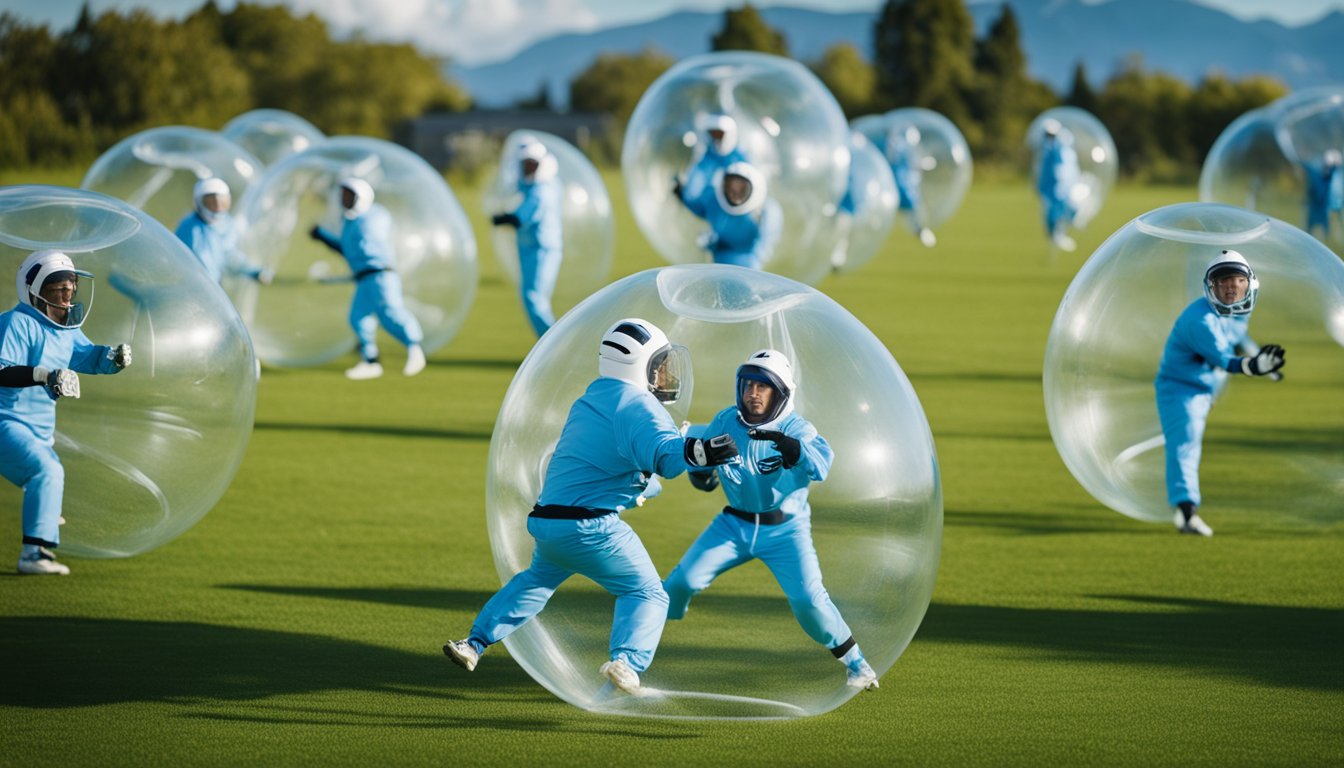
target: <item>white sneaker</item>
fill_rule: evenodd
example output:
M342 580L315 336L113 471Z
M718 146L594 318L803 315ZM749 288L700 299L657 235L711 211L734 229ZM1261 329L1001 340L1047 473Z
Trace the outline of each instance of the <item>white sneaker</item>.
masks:
M456 664L469 672L474 670L479 660L479 654L466 639L457 641L450 641L443 646L443 652Z
M425 355L422 349L419 345L413 345L407 348L407 359L403 371L404 376L413 376L424 370L426 366L426 360Z
M617 659L604 663L600 668L600 673L607 677L614 687L623 692L632 695L638 692L640 685L639 675L628 666L624 659Z
M865 660L860 662L857 667L849 669L846 684L850 687L862 690L877 690L879 686L876 673Z
M1212 528L1206 524L1198 514L1194 514L1187 521L1181 511L1177 509L1174 521L1179 533L1194 534L1207 537L1211 537L1213 534Z
M36 553L20 557L17 567L18 574L31 575L69 575L70 569L66 566L56 561L53 553L45 548L39 548Z
M918 234L920 240L925 247L933 248L937 242L936 236L929 228L925 227L920 230Z
M349 379L354 380L365 380L377 378L383 376L383 369L380 363L366 361L362 361L345 372L345 376Z
M1076 242L1066 234L1061 233L1054 236L1052 240L1055 246L1064 251L1069 252L1073 252L1076 248Z

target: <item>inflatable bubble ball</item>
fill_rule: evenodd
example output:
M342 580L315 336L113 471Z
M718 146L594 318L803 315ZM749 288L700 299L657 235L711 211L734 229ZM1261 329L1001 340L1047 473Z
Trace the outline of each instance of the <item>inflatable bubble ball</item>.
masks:
M607 284L612 263L614 244L614 223L610 198L600 174L590 160L578 149L560 137L537 131L515 131L505 139L498 169L482 196L485 216L515 211L519 204L520 148L531 142L541 143L551 160L543 159L538 171L539 184L552 177L561 188L562 212L562 261L552 297L557 315ZM519 281L519 255L515 229L505 226L493 227L491 243L500 267L516 286Z
M81 279L78 296L87 312L81 330L97 345L131 344L132 365L114 375L81 375L81 398L58 401L55 446L66 474L59 553L91 557L120 557L142 553L174 539L202 518L222 496L238 470L253 427L256 386L255 361L247 332L223 291L195 263L183 244L159 223L123 201L89 191L47 186L0 187L0 272L12 277L32 252L54 248L66 253L78 268L95 276ZM0 482L0 504L15 513L10 529L17 531L22 492L8 482ZM15 281L7 278L0 286L5 311L16 305Z
M1174 517L1165 486L1165 444L1157 409L1154 381L1173 322L1192 302L1205 301L1204 272L1223 248L1240 252L1253 270L1260 286L1249 321L1249 335L1257 344L1280 344L1287 352L1282 381L1236 374L1217 375L1217 396L1208 417L1201 465L1202 515L1338 521L1344 465L1344 411L1335 406L1344 383L1344 335L1339 332L1344 310L1344 264L1329 250L1297 228L1257 212L1221 204L1187 203L1156 209L1133 220L1108 238L1081 268L1063 298L1049 334L1044 365L1044 395L1050 431L1061 458L1079 483L1103 505L1136 519L1171 524ZM1327 407L1290 407L1292 401L1325 403ZM1268 491L1256 477L1275 477Z
M262 163L248 151L219 133L185 126L164 126L149 129L129 136L108 149L91 166L81 184L82 188L118 198L147 213L171 231L193 210L193 189L198 180L216 176L228 184L235 206L249 186L260 177Z
M935 231L955 214L969 189L973 174L973 162L967 142L955 124L939 113L923 108L901 108L879 115L865 116L854 121L853 128L866 136L894 169L901 170L908 182L898 177L897 183L910 183L918 195L901 212L908 229L917 234L921 226Z
M1344 145L1344 86L1311 88L1290 94L1266 106L1245 113L1230 124L1216 140L1205 159L1199 183L1199 200L1247 207L1303 228L1344 256L1344 222L1338 209L1331 207L1332 194L1337 202L1344 194L1344 169L1339 168Z
M644 92L626 128L621 164L631 208L644 237L663 258L672 263L703 263L710 260L703 243L710 229L705 221L691 213L673 193L679 178L687 195L697 195L729 161L745 161L763 174L768 198L779 206L782 226L777 242L763 263L763 269L813 285L830 272L837 231L831 221L848 186L849 131L840 107L825 86L804 66L790 59L752 52L717 52L685 59L663 74ZM709 141L710 123L728 129L721 140Z
M856 271L875 256L885 242L895 221L899 200L899 196L891 169L882 153L861 132L851 131L849 148L851 152L849 185L846 194L839 203L837 216L833 220L839 231L832 257L833 268L838 272L847 273Z
M262 163L269 166L288 156L304 150L325 139L325 134L305 119L288 111L275 109L257 109L242 114L229 121L221 130L222 135L241 146Z
M477 284L476 244L471 226L460 203L441 175L413 152L387 141L363 137L333 137L270 166L237 207L245 227L240 247L253 261L276 272L271 286L245 280L226 281L226 286L252 334L259 360L273 366L306 366L326 363L354 349L357 340L346 319L354 291L353 277L343 257L309 236L316 224L336 238L342 232L343 212L339 199L339 184L347 177L363 179L373 188L373 206L381 206L390 214L392 247L407 307L424 328L423 349L429 353L446 345L458 333L469 311Z
M537 499L545 469L572 403L597 376L598 341L615 320L630 316L647 319L691 352L694 386L669 408L674 419L703 424L735 401L735 372L753 351L771 347L791 357L796 378L796 410L828 440L837 456L826 480L810 485L811 524L825 585L877 673L888 671L910 642L928 606L939 559L942 525L941 485L933 441L918 398L898 364L878 339L840 305L813 289L778 275L727 265L679 265L644 271L611 284L575 307L539 340L519 369L503 401L493 433L487 467L487 522L497 569L502 582L528 566L534 546L524 520ZM800 629L779 586L759 561L727 572L696 597L684 619L667 623L654 663L642 674L643 696L611 695L597 669L607 658L613 599L593 582L573 578L560 587L543 612L504 640L511 654L540 684L575 706L598 712L655 717L714 718L786 718L828 712L854 696L841 664ZM663 481L663 493L623 516L640 534L660 574L665 576L725 503L721 493L704 494L680 477Z
M1075 151L1078 163L1078 177L1069 193L1069 200L1076 212L1071 223L1074 228L1084 229L1100 210L1108 193L1114 185L1118 171L1118 155L1113 139L1103 124L1094 115L1075 107L1057 107L1045 111L1036 117L1028 127L1026 141L1033 154L1033 174L1039 174L1040 168L1039 157L1046 133L1046 126L1053 122L1062 128L1059 133L1061 140Z

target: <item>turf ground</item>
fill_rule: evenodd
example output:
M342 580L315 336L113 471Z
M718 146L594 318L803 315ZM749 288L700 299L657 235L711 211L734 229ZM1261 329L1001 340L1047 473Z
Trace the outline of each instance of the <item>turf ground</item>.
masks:
M862 694L830 714L784 723L649 721L587 714L551 696L497 647L471 676L448 664L438 647L461 633L497 585L484 520L484 466L496 409L532 340L516 298L489 254L474 191L459 189L483 247L481 286L467 326L421 376L352 384L339 374L353 357L316 369L267 371L260 384L255 431L239 474L216 508L190 532L158 550L125 560L73 560L70 578L0 578L0 762L9 765L1167 765L1344 765L1344 525L1301 525L1272 513L1209 514L1218 536L1202 541L1101 508L1069 475L1051 443L1042 405L1040 367L1050 321L1074 271L1107 234L1145 210L1192 198L1194 189L1120 187L1080 240L1080 254L1047 260L1034 200L1025 185L977 184L932 251L895 232L880 257L856 275L829 278L821 286L884 340L918 391L938 448L945 504L943 551L933 603L912 644L874 692ZM1252 417L1214 419L1205 463L1210 508L1247 490L1271 500L1286 481L1256 474L1254 430L1285 422L1323 429L1338 452L1344 417L1338 390L1287 390ZM618 208L616 277L660 264L632 223L616 176L607 175ZM70 180L5 175L0 182Z

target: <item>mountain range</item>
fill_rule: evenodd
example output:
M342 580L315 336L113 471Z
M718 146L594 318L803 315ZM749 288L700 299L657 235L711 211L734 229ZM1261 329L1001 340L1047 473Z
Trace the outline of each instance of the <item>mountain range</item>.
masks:
M1098 4L1077 0L1005 0L1017 16L1030 75L1063 93L1070 87L1076 63L1082 62L1095 89L1136 56L1146 70L1165 72L1193 84L1212 71L1239 78L1258 73L1272 75L1294 89L1344 83L1344 12L1336 12L1301 27L1286 27L1274 21L1243 21L1217 10L1183 0L1115 0ZM499 109L536 96L544 83L553 106L566 107L569 83L602 53L636 53L650 47L677 59L709 52L710 39L723 25L723 12L677 12L656 20L584 33L561 34L535 43L507 60L473 66L450 65L447 74L471 93L478 107ZM817 61L833 44L850 43L871 62L876 12L830 13L800 8L770 7L759 10L765 22L785 36L792 57L804 62ZM978 38L1000 15L1001 3L969 4Z

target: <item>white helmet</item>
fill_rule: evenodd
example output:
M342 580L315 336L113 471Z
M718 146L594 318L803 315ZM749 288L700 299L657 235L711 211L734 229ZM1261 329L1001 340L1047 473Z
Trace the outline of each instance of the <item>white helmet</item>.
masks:
M374 191L370 184L361 178L349 177L342 180L339 185L341 189L348 190L354 195L354 203L343 213L346 219L355 219L362 215L370 209L374 201Z
M732 215L744 215L755 211L764 205L767 195L767 188L765 176L754 166L747 162L735 162L716 172L713 183L719 204L727 212ZM724 192L724 181L729 176L737 176L745 179L748 185L747 196L738 204L729 203Z
M1344 158L1340 150L1332 148L1325 151L1323 155L1323 162L1328 167L1339 166Z
M1204 281L1206 297L1218 314L1227 315L1249 315L1254 307L1258 293L1259 282L1247 261L1239 252L1223 249L1206 270ZM1216 295L1214 286L1216 279L1237 273L1246 277L1249 283L1245 298L1232 304L1225 304Z
M218 196L224 200L231 202L231 193L227 184L223 179L216 177L210 177L199 180L193 188L193 206L199 216L208 223L212 223L223 213L227 210L229 206L225 206L224 211L212 211L204 205L204 200L207 196L214 195Z
M793 411L793 397L796 387L793 371L790 361L782 352L771 349L764 349L753 353L737 370L737 407L739 416L743 422L754 427L768 427ZM753 421L748 415L743 401L747 381L759 381L770 385L776 391L766 415L758 421Z
M706 136L709 143L717 154L726 155L736 148L738 140L736 122L730 115L719 113L706 115L701 122L701 127ZM723 136L719 139L709 135L711 131L720 132Z
M666 403L676 402L683 390L689 391L691 372L689 352L683 346L671 344L664 333L650 322L637 318L627 318L616 322L603 336L599 346L599 375L624 381L651 393L660 401Z
M544 181L555 176L558 171L558 165L555 156L548 151L544 144L529 134L521 140L517 148L517 158L520 164L529 160L537 163L536 168L532 174L523 173L522 178L526 181Z
M76 268L69 256L59 250L43 250L32 253L19 267L16 277L16 292L20 302L34 308L49 323L59 328L79 328L83 323L91 309L93 289L91 273ZM51 304L40 296L41 289L48 281L74 278L77 286L75 297L79 296L79 277L89 281L86 293L88 301L78 302L72 298L63 323L52 319L44 309Z
M1041 125L1042 130L1046 136L1056 136L1062 132L1062 125L1059 120L1052 118L1046 118Z

